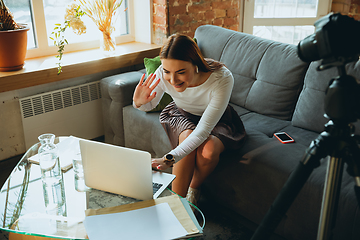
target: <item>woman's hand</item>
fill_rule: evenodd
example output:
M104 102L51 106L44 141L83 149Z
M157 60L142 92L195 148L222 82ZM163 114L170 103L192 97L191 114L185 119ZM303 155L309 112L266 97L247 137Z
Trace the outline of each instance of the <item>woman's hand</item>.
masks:
M164 158L155 158L153 159L152 160L152 168L160 170L165 170L169 168L170 167L172 167L172 163L166 162Z
M150 74L144 82L145 74L143 74L138 84L135 89L133 97L134 104L138 107L147 103L154 99L156 95L156 92L153 92L153 91L160 81L160 79L156 80L154 84L153 83L156 77L156 75L154 74Z

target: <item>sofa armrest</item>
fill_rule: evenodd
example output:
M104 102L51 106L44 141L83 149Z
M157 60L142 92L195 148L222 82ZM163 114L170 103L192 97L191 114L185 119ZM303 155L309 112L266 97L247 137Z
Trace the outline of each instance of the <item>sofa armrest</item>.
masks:
M104 128L105 142L121 146L125 146L124 132L123 123L123 107L127 106L132 104L132 98L134 90L141 77L143 73L140 71L134 71L132 72L122 73L104 78L100 81L100 85L102 97L102 105Z

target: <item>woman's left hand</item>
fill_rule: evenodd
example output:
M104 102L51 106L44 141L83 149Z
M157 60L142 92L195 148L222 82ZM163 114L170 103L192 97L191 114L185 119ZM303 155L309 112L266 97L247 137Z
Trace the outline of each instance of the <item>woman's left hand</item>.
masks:
M170 163L165 162L164 159L165 158L153 158L152 161L152 168L160 170L165 170L169 168L170 167L172 167L168 164Z

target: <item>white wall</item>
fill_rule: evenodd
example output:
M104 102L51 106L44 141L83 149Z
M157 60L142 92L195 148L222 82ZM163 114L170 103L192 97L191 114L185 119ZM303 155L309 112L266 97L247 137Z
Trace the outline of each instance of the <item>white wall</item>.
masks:
M24 136L22 128L21 116L18 98L18 93L15 91L10 92L0 93L0 160L13 156L15 156L25 151L24 140Z

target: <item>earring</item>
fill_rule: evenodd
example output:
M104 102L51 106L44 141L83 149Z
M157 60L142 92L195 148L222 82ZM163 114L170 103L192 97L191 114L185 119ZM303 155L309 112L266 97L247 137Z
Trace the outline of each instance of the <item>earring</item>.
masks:
M196 73L199 73L199 70L197 65L196 68Z

